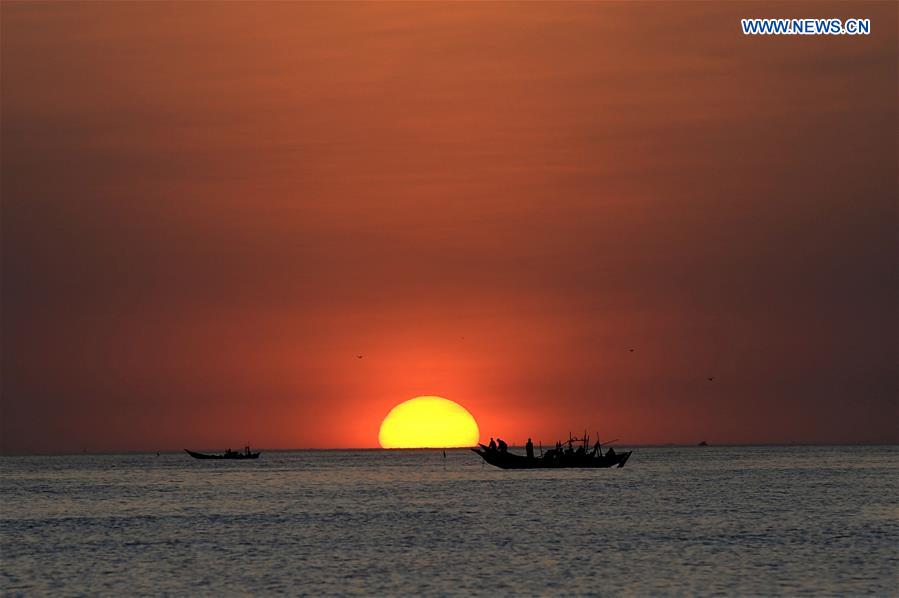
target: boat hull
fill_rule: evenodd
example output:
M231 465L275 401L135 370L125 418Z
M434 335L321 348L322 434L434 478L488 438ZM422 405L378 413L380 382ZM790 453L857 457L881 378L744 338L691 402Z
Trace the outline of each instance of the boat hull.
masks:
M470 449L483 458L485 462L502 469L545 469L568 468L598 468L623 467L631 455L632 451L595 456L587 454L566 456L559 459L533 458L490 449L483 445Z
M221 455L200 453L184 449L190 456L197 459L212 460L237 460L256 459L260 456L261 452L249 453L226 453Z

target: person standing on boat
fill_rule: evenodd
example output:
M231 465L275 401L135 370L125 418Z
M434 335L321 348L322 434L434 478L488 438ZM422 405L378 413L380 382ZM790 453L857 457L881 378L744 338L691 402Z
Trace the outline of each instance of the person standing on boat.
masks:
M494 451L498 448L495 441L493 437L491 437L490 440L489 446L489 450Z
M526 455L528 459L533 460L534 458L534 449L531 438L528 438L525 448L526 448Z

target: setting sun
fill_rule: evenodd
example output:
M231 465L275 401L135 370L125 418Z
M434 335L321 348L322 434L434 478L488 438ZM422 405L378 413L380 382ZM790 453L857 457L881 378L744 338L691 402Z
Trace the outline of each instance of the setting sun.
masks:
M479 428L474 418L465 408L454 402L438 396L421 396L406 401L394 407L387 415L380 426L379 441L382 448L435 448L468 447L475 445L479 439Z

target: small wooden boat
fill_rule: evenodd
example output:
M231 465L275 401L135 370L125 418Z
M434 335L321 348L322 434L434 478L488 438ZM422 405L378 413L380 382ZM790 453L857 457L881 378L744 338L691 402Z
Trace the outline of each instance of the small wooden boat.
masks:
M539 456L524 456L508 452L504 445L499 449L481 444L471 450L483 458L485 462L503 469L573 468L598 468L623 467L631 455L633 451L617 452L612 447L603 453L598 442L592 450L588 450L588 440L586 436L582 439L569 439L569 447L567 451L559 448L549 450ZM583 445L575 450L572 445L574 440L583 441Z
M233 451L229 449L223 454L210 454L200 453L184 449L191 457L198 459L215 459L219 460L224 459L240 460L245 459L256 459L260 456L261 452L251 452L249 446L246 446L243 452L237 451Z

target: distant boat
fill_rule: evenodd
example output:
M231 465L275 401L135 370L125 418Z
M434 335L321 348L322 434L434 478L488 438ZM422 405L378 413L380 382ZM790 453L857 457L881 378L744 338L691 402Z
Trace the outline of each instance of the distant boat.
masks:
M246 446L243 452L228 450L222 454L208 454L200 453L184 449L191 457L198 459L232 459L236 460L249 459L256 459L260 456L261 452L251 452L249 446Z
M586 436L582 439L569 439L567 451L560 447L548 450L540 456L524 456L511 453L506 449L499 449L481 444L471 450L483 458L485 462L503 469L571 468L598 468L623 467L631 455L633 451L617 452L612 447L603 453L599 443L591 450L587 451L588 440ZM582 441L582 445L576 449L572 446L575 440Z
M698 445L698 446L703 447L709 446L707 445L709 444L705 441L701 441Z

